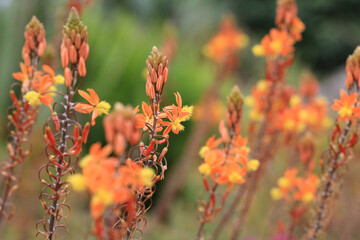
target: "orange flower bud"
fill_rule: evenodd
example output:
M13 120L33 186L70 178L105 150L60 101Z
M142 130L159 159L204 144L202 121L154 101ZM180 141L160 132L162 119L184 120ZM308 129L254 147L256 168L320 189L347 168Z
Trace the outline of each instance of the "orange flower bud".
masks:
M52 132L51 131L50 127L46 127L45 131L47 138L49 142L49 144L53 145L51 146L56 146L56 141L54 136Z
M88 136L90 128L90 124L91 123L87 122L84 127L83 130L82 135L84 144L85 142L86 144Z
M158 92L162 92L161 91L163 87L164 82L163 79L164 79L163 76L159 76L159 77L156 83L156 89Z
M65 68L68 66L69 62L69 57L68 52L66 47L64 47L66 46L62 47L61 54L61 59L62 67Z
M82 56L85 61L86 61L88 57L89 53L89 45L85 42L83 42L79 50L79 54L81 58Z
M79 129L78 125L75 125L73 131L73 137L77 139L79 138Z
M69 47L69 58L71 63L75 64L77 61L77 52L75 46L71 44Z
M164 82L165 84L167 82L168 76L168 67L166 67L163 72Z
M147 95L151 100L155 98L155 90L153 84L149 81L147 81L146 86L146 93Z
M86 74L86 67L84 59L81 57L80 58L78 68L79 76L84 77Z
M223 141L223 142L227 142L230 141L230 137L228 131L225 126L224 123L224 121L222 120L219 125L219 130L221 137Z
M40 57L42 57L43 54L45 49L45 45L44 42L41 42L38 47L37 55Z
M122 155L125 151L126 144L126 140L123 134L119 133L121 134L117 133L114 139L114 153L118 156Z
M56 112L54 112L52 113L52 117L55 127L56 131L59 131L60 129L60 124L58 116Z
M80 48L81 42L81 37L79 33L77 33L75 37L75 46L78 50Z
M151 155L150 154L154 148L154 147L156 143L156 139L152 139L149 145L145 151L144 150L142 154L145 156Z
M64 70L65 84L68 89L72 84L72 74L70 69L68 68L70 67L66 67Z
M114 128L112 118L112 116L108 115L109 116L105 116L103 120L103 126L105 134L105 136L107 143L112 143L114 139Z
M17 102L17 98L14 91L12 89L10 92L10 96L14 104L15 103Z
M25 65L30 66L31 64L31 60L29 54L25 54L23 57Z

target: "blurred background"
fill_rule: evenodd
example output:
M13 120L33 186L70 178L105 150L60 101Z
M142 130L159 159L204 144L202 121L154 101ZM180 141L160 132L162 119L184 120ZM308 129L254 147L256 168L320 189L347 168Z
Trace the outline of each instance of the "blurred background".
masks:
M174 100L172 93L178 91L182 94L184 104L197 105L206 88L214 82L215 69L214 64L202 55L202 49L207 42L217 31L222 17L230 14L234 16L238 26L250 39L248 46L241 51L237 71L222 84L220 91L220 99L225 103L225 97L235 83L239 84L244 95L249 95L251 86L264 76L264 60L253 56L251 50L252 45L259 43L262 38L274 24L276 0L181 0L92 0L82 7L82 22L88 26L90 53L87 63L87 75L82 88L95 88L100 97L113 105L117 101L135 106L145 99L145 61L154 45L161 48L170 40L174 50L170 65L169 77L163 102L168 103ZM289 72L287 81L297 86L301 72L305 69L312 71L322 84L321 94L331 99L338 96L339 88L344 87L345 74L344 65L347 57L360 42L360 2L356 0L302 0L298 2L299 16L306 26L302 41L296 44L296 56L295 61ZM67 16L69 1L63 0L54 1L42 0L0 0L0 160L6 159L5 139L7 134L6 125L6 109L10 104L9 87L15 81L10 74L18 71L21 58L21 49L24 42L23 31L32 15L36 15L45 26L47 42L55 43L60 41L61 27ZM37 170L46 160L43 153L43 140L41 132L42 123L49 115L49 110L43 107L32 137L33 152L25 163L20 188L15 197L17 208L16 214L2 230L6 233L0 238L6 240L34 239L36 221L42 217L42 208L37 196L41 186L37 176ZM163 223L155 223L153 213L148 214L148 224L144 239L193 239L198 225L196 203L200 196L204 196L201 178L196 169L201 159L193 159L185 182L175 200L171 202L170 209ZM355 223L360 222L360 189L359 178L355 178L360 168L359 161L353 161L347 175L335 218L330 227L328 239L360 239L360 232ZM275 164L257 196L255 206L250 213L243 236L258 239L269 239L276 225L276 214L272 209L274 204L269 195L269 189L276 184L276 179L281 176L286 165L286 158L277 158ZM71 235L59 234L59 239L93 239L89 234L91 223L88 208L88 195L73 192L69 197L69 202L72 207L71 217L67 220ZM186 130L176 138L172 136L170 149L167 156L169 164L168 175L177 170L173 168L186 147L185 143L192 129L193 123L185 123ZM90 133L89 143L82 153L86 154L89 144L99 141L105 142L101 123L97 124ZM57 67L58 50L54 47L46 53L52 64ZM154 198L154 205L161 194L167 179L158 183L157 194ZM328 136L324 135L320 146L325 147ZM203 139L216 132L216 123L213 129ZM227 239L226 232L222 239ZM208 230L213 227L209 223ZM58 68L57 73L63 73Z

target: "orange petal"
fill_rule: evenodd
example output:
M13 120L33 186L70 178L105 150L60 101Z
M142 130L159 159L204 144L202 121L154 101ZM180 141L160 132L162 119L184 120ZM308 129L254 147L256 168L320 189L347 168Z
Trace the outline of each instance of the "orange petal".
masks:
M86 103L79 103L75 105L74 109L78 112L87 114L91 113L94 109L95 108L91 105Z
M96 92L92 89L88 88L87 90L90 94L90 97L92 101L90 103L94 104L92 105L97 105L100 101L100 100Z
M91 103L92 103L91 98L89 94L82 90L78 90L78 93L86 100Z

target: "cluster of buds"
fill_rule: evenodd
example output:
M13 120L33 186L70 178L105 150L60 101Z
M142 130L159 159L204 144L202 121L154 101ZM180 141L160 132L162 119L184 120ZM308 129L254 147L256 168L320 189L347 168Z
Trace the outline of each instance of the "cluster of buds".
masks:
M357 91L360 84L360 46L359 46L355 49L354 53L347 58L345 70L346 74L346 78L345 83L347 89L350 90L351 90L352 86L356 86L355 87Z
M85 61L87 60L89 53L88 36L87 27L82 24L78 15L77 11L73 8L70 13L67 24L63 28L63 37L61 47L61 62L63 69L64 67L65 84L67 88L76 84L73 80L73 75L69 67L69 63L72 70L76 70L80 77L85 77L86 73L86 68Z
M42 23L34 16L33 16L31 20L26 27L25 30L24 37L25 35L25 43L22 49L22 58L24 59L24 63L28 66L31 66L31 63L32 59L35 60L34 56L42 57L46 47L45 30Z
M155 98L159 98L162 94L163 89L164 85L167 81L168 77L168 61L166 57L155 47L153 47L151 54L148 58L146 62L147 69L146 92L147 95L152 102Z
M141 136L141 132L136 126L136 116L133 107L129 105L125 106L121 102L115 103L113 111L109 115L104 118L103 123L106 141L113 146L114 151L115 155L120 156L124 154L127 147L127 142L129 142L131 146L133 146L138 143Z
M219 131L222 138L216 139L214 135L209 139L204 147L200 151L200 156L204 158L204 163L201 164L198 169L202 175L205 188L209 195L208 202L202 201L199 210L201 214L200 225L198 230L197 239L200 239L204 224L212 220L215 214L222 209L222 206L225 202L234 184L243 184L245 181L247 171L256 171L259 165L259 160L248 160L248 156L249 148L246 147L247 139L240 137L243 97L238 87L236 85L231 92L227 100L226 123L226 127L224 121L221 121L219 125ZM221 200L221 204L217 207L216 200L216 190L219 185L227 185L227 189L224 193ZM212 185L208 183L212 181Z

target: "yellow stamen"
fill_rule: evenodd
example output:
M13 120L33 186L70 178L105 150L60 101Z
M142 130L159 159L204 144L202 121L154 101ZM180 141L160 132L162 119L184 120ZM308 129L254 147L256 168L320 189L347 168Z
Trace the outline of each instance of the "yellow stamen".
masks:
M232 172L229 177L229 181L233 183L236 183L243 180L243 177L241 176L236 172Z
M147 167L149 168L146 168L142 169L140 175L141 173L141 177L143 181L144 185L149 187L152 186L153 182L154 181L152 181L155 174L155 173L154 169Z
M111 106L108 102L104 101L99 102L96 106L96 110L97 108L101 115L102 114L108 115L110 110Z
M55 76L54 79L54 83L55 85L64 84L65 80L64 81L64 76L63 76L59 74Z
M207 176L211 174L211 166L209 164L205 163L201 164L198 168L198 170L202 175Z
M284 188L286 188L290 186L290 182L286 177L283 177L279 178L277 182L279 186L279 187Z
M256 171L258 168L260 164L260 162L259 161L255 159L250 159L252 160L248 161L247 166L248 170L251 171Z
M273 200L279 200L283 198L282 194L279 188L272 188L270 193Z
M252 51L254 55L254 56L259 57L259 56L263 56L265 55L265 51L262 45L258 44L257 44L252 47Z
M41 96L38 92L32 91L27 92L24 96L24 97L29 104L30 105L34 107L36 107L40 105L41 105L40 96Z
M81 174L73 174L75 175L71 175L68 177L68 181L71 185L73 190L78 192L82 192L86 190L86 185L84 176Z

